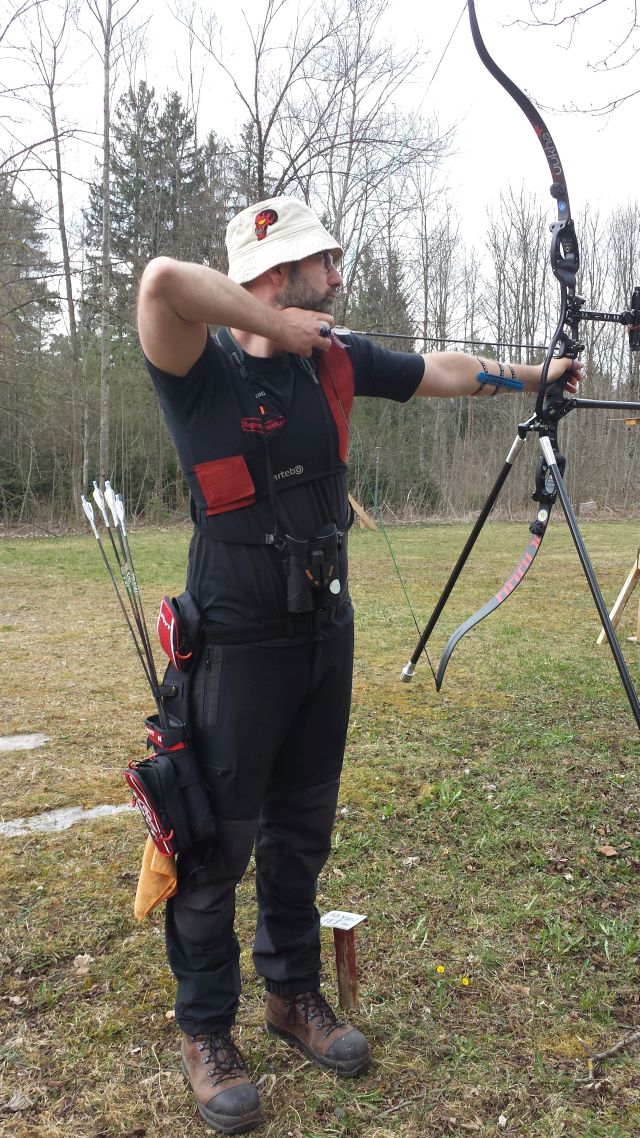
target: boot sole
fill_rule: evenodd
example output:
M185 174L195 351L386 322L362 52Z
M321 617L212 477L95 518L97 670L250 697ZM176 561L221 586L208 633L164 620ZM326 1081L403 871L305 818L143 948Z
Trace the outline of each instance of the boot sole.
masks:
M223 1133L232 1135L244 1133L254 1129L262 1123L263 1118L260 1106L250 1114L245 1116L242 1120L226 1115L218 1114L196 1100L196 1105L201 1116L208 1126ZM185 1062L181 1060L182 1074L190 1085L188 1072Z
M316 1054L307 1047L295 1036L277 1027L266 1020L266 1026L268 1033L276 1036L298 1049L315 1065L322 1069L327 1070L345 1077L354 1077L363 1073L368 1069L371 1061L371 1055L364 1059L347 1060L343 1061L327 1059Z

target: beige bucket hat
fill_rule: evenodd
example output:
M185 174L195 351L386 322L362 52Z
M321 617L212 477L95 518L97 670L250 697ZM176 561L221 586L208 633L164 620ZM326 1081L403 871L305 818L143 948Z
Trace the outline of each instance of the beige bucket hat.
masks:
M229 263L228 276L239 284L250 282L275 265L300 260L315 253L330 251L335 262L342 256L343 251L334 238L322 225L313 211L304 203L293 197L279 196L262 201L242 211L231 220L225 232Z

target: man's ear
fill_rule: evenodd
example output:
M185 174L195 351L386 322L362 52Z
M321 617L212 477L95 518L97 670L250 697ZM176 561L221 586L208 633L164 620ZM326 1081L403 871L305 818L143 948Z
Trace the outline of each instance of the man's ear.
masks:
M284 263L274 266L266 271L264 275L268 278L275 287L279 289L287 282L289 274L289 263Z

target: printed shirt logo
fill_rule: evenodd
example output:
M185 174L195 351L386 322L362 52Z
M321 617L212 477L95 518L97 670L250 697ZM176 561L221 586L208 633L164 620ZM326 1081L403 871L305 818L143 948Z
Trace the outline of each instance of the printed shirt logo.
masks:
M286 421L284 416L276 416L269 419L254 417L246 417L241 420L241 426L243 431L253 433L269 434L284 427Z
M298 476L304 473L304 467L300 464L298 464L294 467L279 471L278 473L273 475L273 480L276 481L294 476Z
M259 212L255 218L255 231L258 241L263 240L267 235L269 227L275 224L278 219L278 215L276 211L271 209L267 209Z

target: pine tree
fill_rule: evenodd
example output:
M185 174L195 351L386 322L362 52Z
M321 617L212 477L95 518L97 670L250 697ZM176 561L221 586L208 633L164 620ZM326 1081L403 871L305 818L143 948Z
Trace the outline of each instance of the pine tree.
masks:
M133 311L137 286L145 265L155 256L166 255L182 259L207 262L213 250L220 251L220 229L227 221L225 204L214 199L218 187L212 177L212 166L220 151L215 135L210 135L204 147L196 144L196 123L176 91L167 95L160 109L153 90L142 81L135 90L130 90L121 100L116 111L113 132L111 200L112 297L115 333L122 339L133 331ZM97 183L90 186L90 206L87 215L89 243L95 245L101 218L101 189ZM91 280L88 295L89 304L93 285ZM217 233L212 242L212 227Z
M37 497L50 495L56 459L63 470L68 459L69 423L65 420L66 406L63 376L49 366L45 347L52 325L56 303L49 291L48 280L55 270L47 255L44 222L34 204L17 198L8 178L0 178L0 508L5 520L27 518ZM55 435L54 451L51 446L52 431Z

